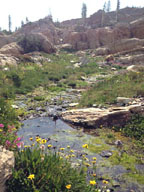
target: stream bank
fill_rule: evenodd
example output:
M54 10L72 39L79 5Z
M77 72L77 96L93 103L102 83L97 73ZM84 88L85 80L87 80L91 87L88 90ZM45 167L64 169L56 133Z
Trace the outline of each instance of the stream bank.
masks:
M96 179L99 185L102 186L102 182L105 178L109 182L108 186L111 191L120 192L127 192L131 191L142 192L144 191L144 171L143 156L140 154L129 153L130 149L134 146L134 142L130 139L125 137L120 134L115 133L113 130L101 128L89 130L83 129L83 127L72 127L59 119L54 121L54 115L60 116L61 112L72 107L71 103L75 103L74 106L76 106L80 95L81 90L71 90L73 89L67 91L67 93L63 92L59 94L55 95L53 94L50 99L42 101L35 101L32 96L28 97L29 98L24 97L19 99L16 103L17 105L22 106L29 110L31 113L22 120L23 124L22 128L18 132L19 136L23 136L23 140L26 146L30 144L29 138L34 137L38 135L42 138L46 138L49 140L49 144L53 145L54 147L58 149L62 147L66 149L68 144L73 151L74 149L74 154L77 158L78 162L82 162L81 156L86 154L87 162L88 164L94 156L96 158L96 175L97 175ZM83 144L88 144L88 149L82 149ZM31 102L31 106L26 105L33 99L34 103ZM119 140L122 144L119 148L118 143ZM72 164L75 165L75 162L72 161ZM92 171L90 168L86 171Z

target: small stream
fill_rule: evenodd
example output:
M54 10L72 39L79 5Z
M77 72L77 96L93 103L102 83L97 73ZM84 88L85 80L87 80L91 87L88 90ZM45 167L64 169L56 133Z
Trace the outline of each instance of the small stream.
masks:
M134 183L123 180L121 176L129 171L122 166L120 165L112 165L108 158L104 157L101 156L100 153L94 153L86 149L83 149L82 146L83 144L87 143L89 146L95 137L91 135L87 134L82 131L82 129L78 130L73 128L59 119L57 121L53 121L53 119L49 117L40 117L32 119L25 120L24 119L22 128L18 131L18 136L22 136L25 145L28 145L32 142L28 139L31 137L34 137L38 135L42 138L49 139L48 144L50 144L54 146L54 148L58 149L61 147L65 148L69 145L71 149L73 149L78 161L82 161L80 157L84 154L86 154L87 159L92 159L92 157L96 157L97 158L96 169L96 173L98 177L98 181L99 185L102 185L103 174L104 175L111 181L113 182L109 182L111 191L120 192L131 192L129 191L138 192L143 192L144 190L144 186L142 186L135 182ZM117 150L114 146L110 146L112 150ZM96 145L101 145L99 144L93 144Z

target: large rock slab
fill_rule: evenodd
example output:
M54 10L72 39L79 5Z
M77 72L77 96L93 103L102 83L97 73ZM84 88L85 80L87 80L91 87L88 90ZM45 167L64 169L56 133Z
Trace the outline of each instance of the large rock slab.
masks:
M0 146L0 192L5 192L6 190L5 183L8 178L9 178L12 173L12 169L14 166L14 153L5 149L5 148L2 147L4 146Z
M86 128L97 128L101 126L107 127L118 126L123 126L130 120L132 115L136 113L137 114L139 114L144 115L144 106L140 104L136 104L138 105L134 105L123 107L114 107L106 109L92 108L79 109L75 109L63 112L62 113L62 119L65 121L75 125L82 126Z
M15 42L9 44L7 44L3 46L0 50L0 53L3 54L16 55L16 56L22 53L23 53L23 49Z
M16 57L10 55L0 54L0 66L4 66L2 67L7 66L17 66L18 62L19 64L19 59Z
M125 39L118 40L114 42L112 42L112 43L108 45L109 52L114 54L115 53L131 50L133 50L133 48L140 48L144 46L144 41L143 39L133 38L127 38Z
M132 36L135 37L143 39L144 37L144 17L142 17L138 19L133 21L130 23L131 31Z
M0 48L7 44L8 44L14 41L15 39L15 38L11 36L13 35L8 35L0 34Z
M24 53L28 53L36 51L42 51L48 53L52 53L56 52L56 50L55 46L51 43L47 37L41 33L30 33L28 34L24 34L18 42L18 44L24 51Z

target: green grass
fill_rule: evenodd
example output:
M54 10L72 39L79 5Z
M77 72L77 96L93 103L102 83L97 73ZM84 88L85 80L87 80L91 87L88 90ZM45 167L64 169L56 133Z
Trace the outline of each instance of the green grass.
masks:
M117 131L120 131L121 129L121 131L124 135L135 139L143 142L144 136L144 117L139 115L133 115L131 118L130 122L129 122L123 127L117 127L113 128Z
M69 191L74 192L92 192L97 191L97 185L91 186L88 181L91 178L87 178L86 166L82 165L78 167L72 167L70 161L66 159L64 153L57 153L51 148L45 148L44 150L40 149L42 147L38 145L33 148L27 146L21 151L17 151L15 154L15 167L13 168L11 177L6 182L8 192L17 192L21 191L26 192L42 192L46 191L51 192L58 192L62 191L65 192ZM67 185L70 185L70 190L68 190ZM92 176L91 177L92 180L96 180ZM29 176L33 176L31 180Z
M6 128L9 124L10 125L16 124L14 125L18 127L19 123L18 122L18 114L15 110L15 109L12 108L12 102L8 100L3 99L5 98L0 98L0 123L3 123L5 126Z
M130 181L136 181L140 184L144 185L144 175L142 174L140 174L136 172L134 173L128 173L123 175L123 179L124 178Z
M125 97L129 97L144 96L144 72L138 72L140 73L132 72L128 72L126 73L114 76L111 78L109 78L98 83L93 87L85 92L82 97L80 102L80 106L82 107L89 106L87 107L91 106L96 103L105 105L108 104L112 103L116 103L116 99L118 96Z
M6 98L14 98L16 93L17 94L25 94L32 91L36 88L42 85L45 89L49 89L51 91L61 91L65 89L67 87L75 87L82 88L88 85L87 84L87 83L81 81L81 76L87 76L88 74L92 74L100 71L97 64L95 60L89 60L89 63L79 68L74 68L72 63L71 65L71 60L75 61L75 62L79 61L79 58L74 54L68 54L65 52L61 52L59 55L53 54L50 55L41 53L43 56L50 59L50 61L49 62L43 61L41 62L42 66L40 66L35 63L24 61L21 63L16 67L9 67L10 70L6 71L0 71L0 95ZM51 84L54 84L53 83L58 85L56 87L52 87Z
M120 155L119 152L115 151L114 153L113 151L113 155L108 159L115 165L121 165L128 169L135 171L135 165L137 162L137 158L135 156L131 155L130 155L124 152Z

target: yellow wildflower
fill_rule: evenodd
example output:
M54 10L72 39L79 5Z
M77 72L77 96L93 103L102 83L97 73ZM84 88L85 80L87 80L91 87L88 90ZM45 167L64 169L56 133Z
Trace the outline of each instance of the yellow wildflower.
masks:
M69 184L67 185L66 186L67 189L71 189L71 184Z
M11 130L15 131L18 129L14 128Z
M92 158L95 162L97 158L95 157Z
M44 144L48 141L46 139L42 139L41 142L43 144Z
M0 129L0 133L1 132L4 130Z
M90 182L90 185L96 185L96 181L94 180L90 180L89 184Z
M53 146L50 144L49 143L48 148L51 148Z
M67 148L69 149L70 147L68 144Z
M96 177L96 175L97 174L93 173L93 177Z
M71 156L72 157L76 157L73 153Z
M37 139L41 137L37 136L35 138Z
M65 149L66 148L61 148L59 149L63 151Z
M86 157L84 157L84 160L88 161L90 160Z
M34 174L30 174L27 178L32 180L33 178L34 180L35 176Z
M88 144L83 144L85 145L82 145L83 148L88 148Z
M71 153L74 153L74 150L70 150Z
M91 165L88 163L84 163L85 166L89 167Z
M85 158L85 155L82 155L83 158Z
M31 141L34 139L31 137L28 139Z
M103 181L102 180L103 184L108 184L108 181L104 180Z
M36 138L37 143L40 143L41 142L41 138Z
M96 164L96 161L92 161L92 164Z

